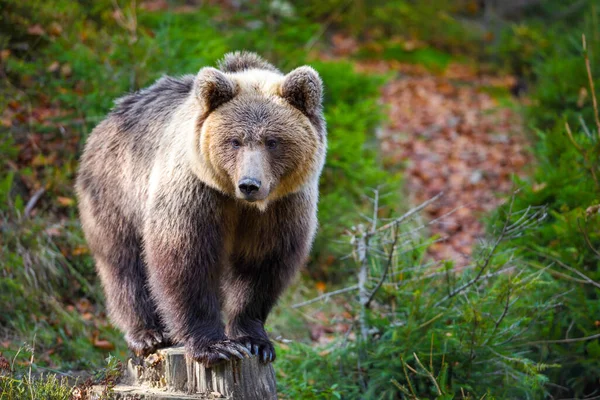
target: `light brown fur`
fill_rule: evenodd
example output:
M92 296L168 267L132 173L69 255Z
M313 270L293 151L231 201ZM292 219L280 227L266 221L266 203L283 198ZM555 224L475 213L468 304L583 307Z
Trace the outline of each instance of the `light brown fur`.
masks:
M220 70L208 67L201 69L196 77L164 78L151 87L121 99L115 109L91 134L82 157L77 187L82 225L99 271L113 322L125 332L129 347L141 354L173 342L184 343L190 356L209 365L250 351L268 361L275 359L274 350L264 330L264 323L274 303L307 257L315 233L319 176L325 159L326 135L321 106L322 85L316 72L308 67L301 67L284 76L258 56L247 53L235 53L225 57ZM227 325L222 322L221 310L228 316Z

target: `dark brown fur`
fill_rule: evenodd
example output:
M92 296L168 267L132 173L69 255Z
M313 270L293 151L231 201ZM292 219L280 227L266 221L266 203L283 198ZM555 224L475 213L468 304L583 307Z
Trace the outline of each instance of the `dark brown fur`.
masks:
M149 88L122 98L108 117L91 134L84 151L76 185L83 228L105 290L108 308L113 322L124 331L127 343L134 352L144 354L173 342L185 344L188 354L207 365L251 352L268 361L275 359L273 347L264 330L265 321L275 302L307 257L316 227L317 186L326 148L326 134L321 108L321 81L311 68L301 67L284 77L272 66L252 53L236 53L226 56L220 65L222 71L204 67L196 77L163 78ZM263 182L254 199L246 196L238 189L239 181L248 175ZM222 312L227 315L227 323L223 323Z

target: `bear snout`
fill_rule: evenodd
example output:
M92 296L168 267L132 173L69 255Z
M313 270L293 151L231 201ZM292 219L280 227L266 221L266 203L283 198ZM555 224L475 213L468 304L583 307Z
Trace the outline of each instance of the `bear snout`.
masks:
M261 180L256 178L244 177L238 182L238 196L244 200L251 202L262 200L267 197L268 191L266 187L262 184Z
M243 194L247 196L251 195L254 193L259 191L261 185L261 181L257 179L251 178L243 178L239 183L238 187Z

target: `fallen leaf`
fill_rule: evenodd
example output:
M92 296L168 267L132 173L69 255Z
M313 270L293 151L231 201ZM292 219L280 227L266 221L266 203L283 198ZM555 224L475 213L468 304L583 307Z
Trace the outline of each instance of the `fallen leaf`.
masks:
M484 88L501 87L508 89L515 80L513 76L484 76L470 66L451 64L442 75L436 75L418 66L411 66L396 62L367 61L361 63L360 70L402 71L382 89L382 101L388 105L388 125L382 129L378 137L381 145L382 157L390 168L402 167L408 193L413 193L412 203L420 203L443 191L443 198L427 208L425 215L431 219L441 218L431 226L431 234L450 239L436 243L429 248L429 253L435 260L452 259L459 268L468 265L473 246L485 231L477 216L481 213L495 209L502 201L500 194L509 194L513 185L513 176L525 176L533 158L526 150L528 145L519 113L509 107L501 106Z
M72 67L69 65L71 64L63 64L60 69L60 72L63 77L70 77L72 74Z
M77 302L75 306L80 313L83 313L88 312L93 310L93 306L89 300L85 298L80 298Z
M57 61L53 61L47 68L47 72L48 72L52 73L57 71L59 69L60 65L61 64Z
M60 228L56 227L50 227L46 229L45 232L48 236L54 237L59 236L61 235L61 231Z
M588 207L586 210L586 217L590 217L592 214L596 214L600 212L600 204L599 204Z
M0 353L0 371L4 370L9 371L10 369L10 364L6 358Z
M28 28L27 32L31 35L40 36L45 34L45 32L41 25L40 24L36 24L29 27Z
M73 248L72 255L75 256L84 255L89 253L89 249L85 246L77 246L74 250Z
M57 198L57 202L62 206L71 206L75 204L75 200L72 198L71 198L59 196Z
M114 350L115 348L114 344L104 339L94 338L92 343L94 347L98 348L102 350L111 351L109 350Z
M319 281L317 282L316 282L315 286L318 292L323 293L326 289L326 284L324 282L320 281Z
M62 26L57 22L56 21L51 23L48 29L50 35L56 37L56 36L60 36L62 34L63 30Z
M83 320L89 321L93 319L95 315L90 312L86 312L81 315Z

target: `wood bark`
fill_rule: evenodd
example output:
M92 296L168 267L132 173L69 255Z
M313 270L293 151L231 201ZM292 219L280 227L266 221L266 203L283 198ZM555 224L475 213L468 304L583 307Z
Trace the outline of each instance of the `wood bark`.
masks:
M270 400L277 399L276 384L274 370L272 364L261 364L256 356L242 360L228 361L211 368L206 368L202 365L192 360L187 359L183 347L173 347L160 350L143 359L129 359L122 382L114 388L114 398L127 400L194 399ZM103 388L97 387L94 392L100 393Z

